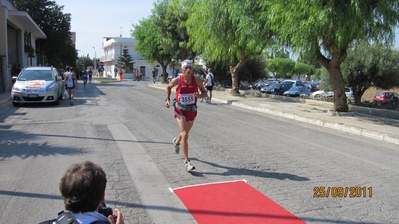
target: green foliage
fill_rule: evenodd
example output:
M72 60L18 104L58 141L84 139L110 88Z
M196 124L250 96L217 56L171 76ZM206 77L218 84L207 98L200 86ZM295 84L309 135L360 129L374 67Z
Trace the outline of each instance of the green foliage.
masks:
M238 74L238 80L240 81L255 82L256 80L263 79L267 78L267 74L265 70L266 64L266 60L261 57L256 57L258 58L251 59L246 62L240 70ZM207 66L212 68L213 72L215 75L215 80L220 84L224 84L226 83L231 84L232 80L231 75L229 69L229 63L222 64L224 63L214 63L206 62Z
M82 66L82 64L84 64L84 68L86 68L90 66L94 66L94 62L90 57L86 56L80 56L82 57L78 57L76 63L77 64L73 67L75 67L80 69Z
M356 40L380 41L391 44L394 36L394 28L398 25L399 17L399 1L395 0L362 0L350 1L328 0L323 1L315 0L299 0L295 1L261 1L261 4L269 10L263 14L269 18L270 25L280 43L289 45L293 49L298 52L307 53L310 58L316 58L321 65L326 68L330 75L330 79L335 93L334 98L334 110L339 111L347 111L348 107L344 91L344 81L340 69L341 63L345 60L347 48Z
M223 64L229 64L228 68L232 77L232 93L238 93L238 84L239 72L241 68L247 61L260 55L269 43L271 34L264 17L260 16L260 12L264 10L258 1L254 1L206 0L195 1L190 15L187 21L188 32L190 36L190 44L196 52L211 61Z
M334 90L333 89L330 79L330 76L328 72L325 68L321 68L320 71L320 77L321 81L320 84L320 88L323 90L330 91Z
M123 66L121 67L128 70L128 71L132 70L135 63L133 60L133 59L129 53L128 47L125 45L122 50L122 55L117 59L117 63L121 64Z
M47 39L37 41L38 50L41 55L37 60L41 60L45 59L45 61L39 61L39 63L45 64L47 63L59 68L63 68L67 65L75 64L76 58L75 48L70 37L71 37L70 29L71 15L62 13L63 6L58 6L55 1L45 0L11 0L15 7L19 10L28 12L31 17L47 36Z
M390 48L378 43L372 44L372 45L367 42L360 42L352 49L348 51L348 55L345 61L342 65L341 70L347 85L352 87L355 97L355 103L359 104L362 96L367 89L374 87L384 89L390 89L395 87L399 87L399 51Z
M291 76L294 72L295 67L295 63L292 59L286 58L277 58L273 59L269 59L267 62L267 70L268 72L272 72L276 78L281 78L285 79L291 77Z
M301 76L303 76L307 75L308 79L309 78L315 73L315 70L313 66L299 62L296 62L295 65L293 72L293 74Z

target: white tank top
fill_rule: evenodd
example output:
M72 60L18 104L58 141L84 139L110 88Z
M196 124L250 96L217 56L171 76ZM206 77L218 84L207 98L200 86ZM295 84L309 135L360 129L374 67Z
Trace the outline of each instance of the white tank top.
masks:
M65 73L67 74L66 81L66 86L69 87L73 87L73 74L74 73L70 72Z

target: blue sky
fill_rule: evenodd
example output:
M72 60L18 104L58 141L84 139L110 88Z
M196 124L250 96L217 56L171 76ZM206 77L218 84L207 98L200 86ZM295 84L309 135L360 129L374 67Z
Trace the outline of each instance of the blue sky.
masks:
M71 25L71 31L76 33L76 46L79 56L88 55L92 58L95 56L98 58L102 56L102 37L119 37L122 33L122 37L130 37L130 31L132 28L132 24L138 24L140 20L147 18L151 15L151 11L153 8L153 4L157 0L117 0L109 1L87 0L55 0L58 6L64 5L63 13L70 13L72 18ZM395 48L399 50L399 29L396 29L396 35Z
M76 49L78 49L79 56L88 55L92 58L96 55L97 59L102 56L102 37L119 37L122 33L122 37L130 37L130 31L132 28L132 24L138 24L141 19L146 18L152 14L153 4L157 0L117 0L109 1L87 0L55 0L56 4L60 6L64 6L63 13L71 13L71 31L76 33Z

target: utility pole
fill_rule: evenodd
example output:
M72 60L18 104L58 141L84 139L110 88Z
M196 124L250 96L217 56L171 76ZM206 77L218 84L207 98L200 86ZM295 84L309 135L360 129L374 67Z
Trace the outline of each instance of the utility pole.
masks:
M92 72L96 72L97 71L96 66L96 52L95 47L93 47L94 51L94 60L93 58L94 64L94 71Z

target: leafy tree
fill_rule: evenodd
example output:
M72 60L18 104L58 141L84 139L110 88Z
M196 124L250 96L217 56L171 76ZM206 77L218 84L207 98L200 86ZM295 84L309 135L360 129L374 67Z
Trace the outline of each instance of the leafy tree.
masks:
M171 51L168 47L168 41L169 40L162 38L160 27L156 26L156 19L157 19L155 15L151 15L149 18L139 21L139 24L134 25L134 30L132 34L136 41L136 51L144 58L151 63L157 61L161 65L163 73L163 77L162 82L166 82L167 75L166 74L166 69L169 63L171 62L173 55Z
M307 76L307 79L309 79L315 72L314 66L306 64L300 62L296 62L295 64L293 73L300 76Z
M63 68L67 65L71 65L75 64L76 58L75 47L72 43L70 29L71 15L62 13L63 6L58 6L55 1L45 0L11 0L12 4L19 10L26 11L47 36L47 39L42 40L40 39L37 44L39 53L43 55L46 60L41 63L43 64L47 63L56 67Z
M251 59L247 61L240 70L238 76L238 81L244 81L253 82L257 80L267 78L267 74L265 70L266 64L265 59L261 57L256 57L258 58ZM231 80L232 81L228 63L218 63L206 62L207 66L212 68L215 78L216 82L220 84L231 84Z
M232 87L231 94L239 94L238 79L240 70L248 60L257 57L263 53L263 49L267 46L270 34L266 21L260 16L263 9L258 1L241 1L219 0L204 0L200 1L195 1L187 21L188 32L190 36L190 43L196 52L212 62L229 63L229 71L231 75L232 83ZM182 3L187 1L180 0Z
M291 77L295 67L295 63L292 59L286 58L276 58L274 59L270 59L268 60L267 71L271 72L273 73L275 77L277 77L285 79L288 77Z
M163 70L163 78L162 82L165 82L167 78L166 69L169 64L173 64L174 65L187 58L194 59L196 55L187 44L189 39L184 23L187 19L190 7L189 2L183 6L170 0L161 0L154 4L154 9L151 16L148 18L140 21L139 24L135 25L132 35L136 40L136 49L138 53L151 62L156 61L160 64Z
M78 58L77 57L77 62L75 66L75 67L81 69L82 67L82 63L85 69L86 68L89 66L93 66L94 64L93 60L87 55L88 56L82 56Z
M121 64L122 66L122 68L127 69L129 72L131 68L132 69L135 63L133 59L129 53L128 47L125 45L122 50L122 55L117 59L117 63Z
M329 73L334 92L334 111L348 111L348 109L344 87L345 83L340 68L347 55L347 49L354 41L363 39L375 41L383 41L391 44L394 36L394 28L397 26L399 18L399 1L395 0L353 0L349 1L331 0L299 0L295 1L261 1L262 6L267 9L264 16L269 18L270 25L281 43L287 44L292 47L295 51L307 53L310 57L315 58Z
M374 87L384 89L390 89L395 87L399 87L399 51L393 49L377 43L373 44L366 42L361 42L355 46L355 48L348 51L347 57L341 68L344 79L349 87L350 85L354 93L355 101L355 105L360 105L362 96L367 89Z

